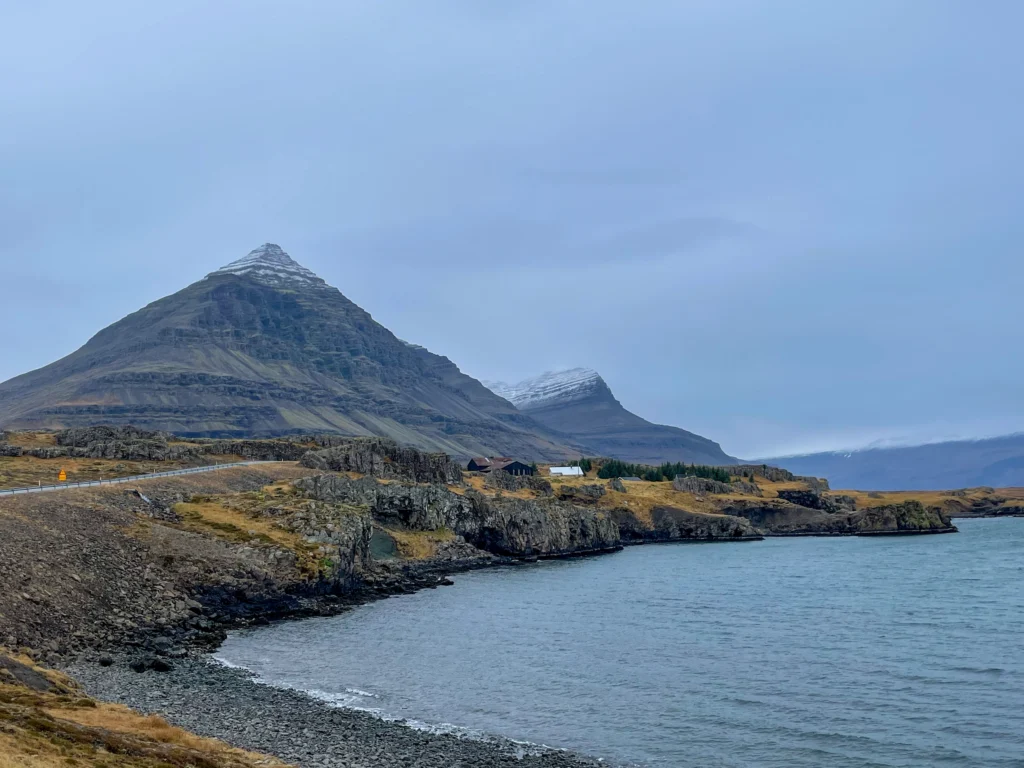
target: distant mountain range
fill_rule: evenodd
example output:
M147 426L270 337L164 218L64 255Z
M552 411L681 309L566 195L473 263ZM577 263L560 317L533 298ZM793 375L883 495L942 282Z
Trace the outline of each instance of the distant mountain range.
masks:
M562 460L586 450L564 435L556 434L462 372L450 360L400 340L344 295L289 257L279 246L268 243L174 294L157 301L102 330L77 351L52 364L0 384L0 428L56 428L101 424L132 425L190 436L264 436L324 432L351 435L383 435L426 450L444 451L457 456L510 454L538 460Z
M854 488L864 490L933 490L982 486L1001 487L1024 486L1024 433L994 438L943 442L917 446L869 449L849 452L832 452L766 459L768 463L783 467L797 474L826 477L833 488Z
M718 465L735 464L738 460L726 454L718 444L706 438L676 427L653 424L625 409L598 373L587 368L576 368L567 371L551 372L510 385L503 382L484 382L490 389L516 406L521 412L554 431L588 447L592 455L608 456L631 462L654 464L670 461Z

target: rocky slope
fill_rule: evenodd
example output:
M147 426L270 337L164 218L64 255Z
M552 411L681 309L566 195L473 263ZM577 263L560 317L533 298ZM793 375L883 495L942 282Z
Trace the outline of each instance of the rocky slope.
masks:
M55 428L107 424L173 432L187 436L242 437L322 433L386 436L413 446L460 455L517 455L540 460L559 460L580 451L459 370L450 360L403 342L339 292L293 260L276 245L267 244L174 294L159 300L103 330L76 352L50 365L0 384L0 427Z
M202 738L170 726L159 716L144 717L121 706L104 703L89 697L76 682L61 674L39 667L28 657L0 648L0 764L6 767L51 768L58 766L91 765L113 768L155 768L161 766L180 768L287 768L286 764L267 755L248 753L222 742Z
M632 413L624 408L598 373L588 369L578 368L573 370L549 373L511 385L500 382L488 382L487 386L517 407L520 411L554 431L567 435L585 446L591 455L609 456L630 462L653 464L681 461L691 463L721 465L736 464L737 460L724 453L718 444L708 439L676 427L654 424Z

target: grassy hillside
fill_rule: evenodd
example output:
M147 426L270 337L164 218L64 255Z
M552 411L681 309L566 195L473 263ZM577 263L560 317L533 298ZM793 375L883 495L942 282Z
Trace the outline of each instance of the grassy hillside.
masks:
M0 768L72 768L76 766L93 766L107 768L283 768L286 764L274 758L237 749L217 740L200 737L170 725L159 716L143 716L125 707L97 701L84 694L72 680L56 672L40 667L28 656L0 647Z

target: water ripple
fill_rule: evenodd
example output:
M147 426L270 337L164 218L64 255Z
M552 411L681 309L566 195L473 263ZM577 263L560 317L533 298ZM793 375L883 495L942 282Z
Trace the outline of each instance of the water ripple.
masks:
M600 558L459 575L455 587L394 598L333 618L275 625L232 635L218 655L247 668L271 684L302 688L344 705L368 707L414 723L455 723L467 733L495 734L587 752L630 764L716 768L898 768L1024 768L1024 568L1024 519L963 521L959 536L890 539L776 539L755 544L643 547Z

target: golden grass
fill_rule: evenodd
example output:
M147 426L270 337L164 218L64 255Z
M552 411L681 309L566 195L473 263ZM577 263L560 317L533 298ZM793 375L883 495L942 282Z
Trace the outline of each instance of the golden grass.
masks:
M28 658L7 653L0 649L0 654L13 658L48 678L57 687L48 692L38 692L15 682L10 676L0 679L0 768L67 768L71 766L94 766L98 768L281 768L286 765L275 758L237 749L217 740L200 737L170 725L160 717L142 715L122 706L99 702L84 695L73 681L58 673L38 667Z
M437 553L438 545L455 539L454 533L447 529L439 529L431 531L411 531L386 528L387 533L395 540L399 555L407 559L420 560L433 558Z
M659 506L670 506L701 514L717 515L725 505L739 501L761 501L777 498L780 491L791 490L809 490L808 485L802 481L786 481L772 482L759 475L755 481L763 495L759 497L737 493L697 495L674 490L671 482L626 482L627 493L618 493L608 488L608 481L591 478L568 477L551 480L557 494L559 487L599 483L606 486L606 495L598 502L601 508L627 508L644 524L650 525L652 510ZM985 501L994 497L1005 499L1000 506L1013 507L1024 505L1024 488L1007 488L994 490L987 488L966 489L964 496L945 491L908 491L879 493L851 490L832 490L831 494L853 496L858 509L900 504L914 499L926 507L938 507L948 514L955 515L958 511L970 509L974 501Z
M606 487L606 494L598 501L598 506L605 509L620 508L629 509L644 525L652 525L652 513L654 508L661 506L670 506L701 514L720 514L712 497L708 496L698 497L691 493L676 491L670 481L651 482L645 481L625 483L626 493L614 492L609 486L610 481L591 477L563 477L552 483L557 495L559 487L574 487L597 484Z
M917 501L926 507L938 507L948 512L970 509L972 502L992 497L991 489L967 489L964 496L952 495L947 491L904 491L870 492L851 490L842 490L832 491L833 494L851 496L856 500L857 509L871 508L904 503L908 501Z
M67 768L75 765L114 768L229 768L281 767L285 764L274 758L237 749L217 740L200 737L170 725L157 716L143 716L124 707L80 698L70 702L66 696L32 693L21 687L0 684L0 768Z
M493 496L499 493L506 497L511 497L525 499L532 499L541 496L536 492L529 489L523 489L515 491L500 490L486 485L485 476L477 474L464 473L464 481L468 487L448 486L449 490L461 495L465 494L466 490L471 489L478 491L485 495Z
M217 740L199 736L171 725L157 715L142 715L122 705L102 703L91 706L73 708L44 707L43 711L54 717L94 728L101 728L146 738L160 743L179 746L202 753L239 758L261 759L263 765L283 765L279 761L231 747Z
M48 432L13 432L9 434L8 442L13 445L30 448L56 446L56 434Z
M173 511L182 518L177 527L197 533L249 546L275 548L290 551L297 555L299 569L308 576L317 576L322 569L319 546L309 542L303 537L276 524L274 520L231 505L225 500L212 499L203 501L183 502L174 505Z

